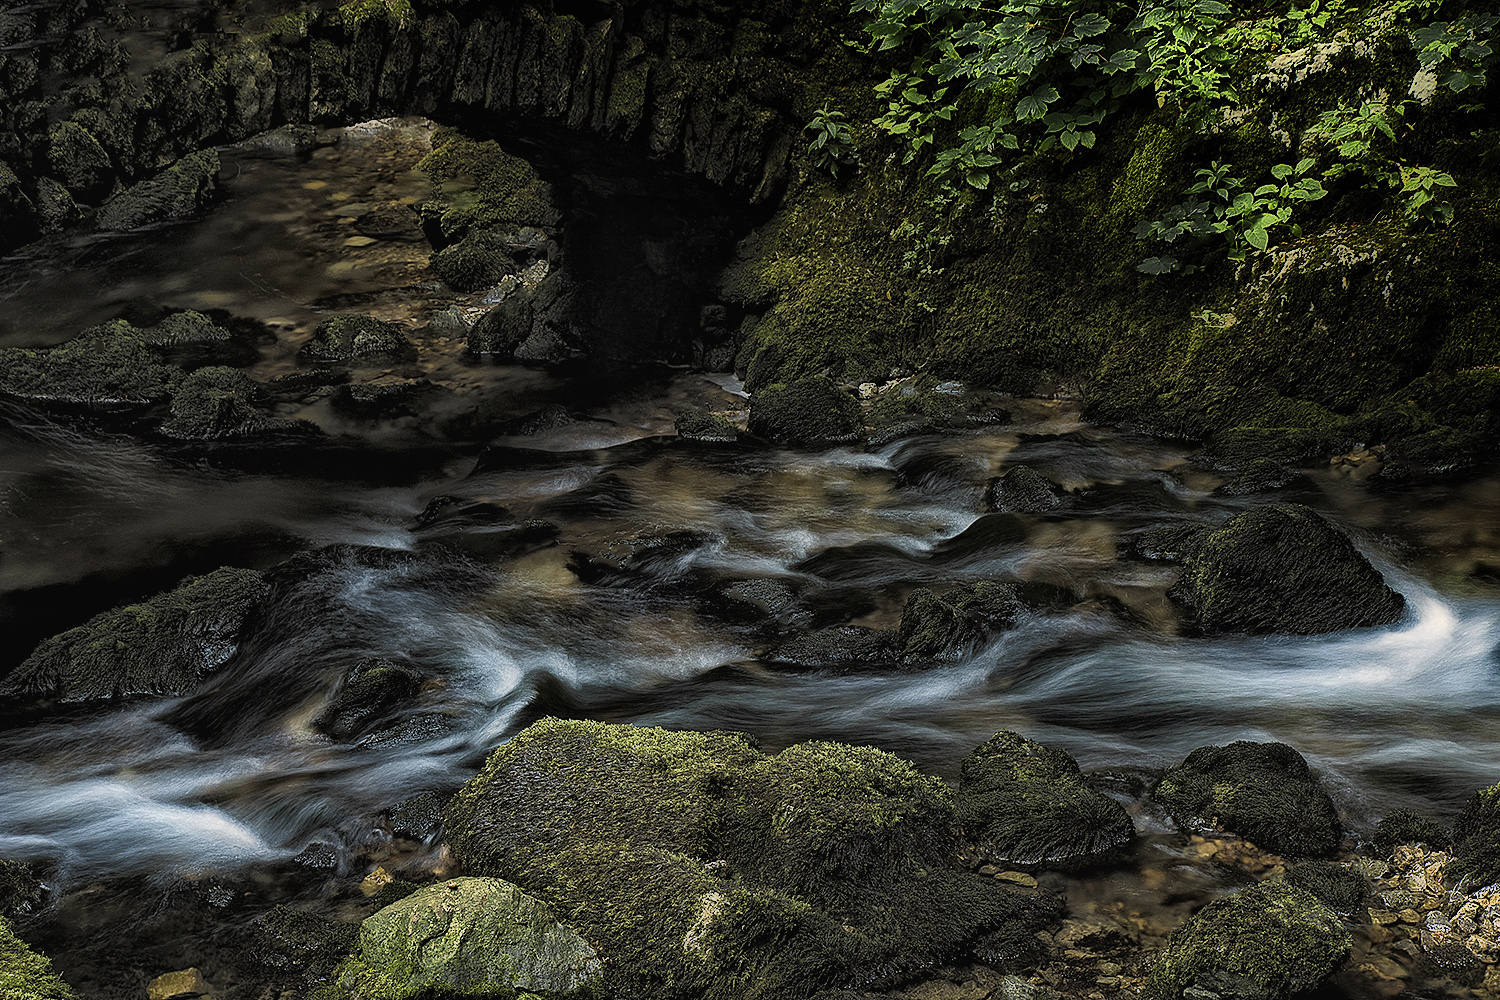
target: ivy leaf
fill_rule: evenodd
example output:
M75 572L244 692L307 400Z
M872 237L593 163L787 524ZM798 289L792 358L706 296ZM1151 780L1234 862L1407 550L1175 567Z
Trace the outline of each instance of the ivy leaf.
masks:
M1271 175L1278 180L1283 180L1290 176L1293 172L1293 168L1290 164L1280 163L1271 167Z
M1080 136L1078 132L1070 130L1063 132L1060 138L1062 145L1070 152L1075 150L1079 144L1080 140Z

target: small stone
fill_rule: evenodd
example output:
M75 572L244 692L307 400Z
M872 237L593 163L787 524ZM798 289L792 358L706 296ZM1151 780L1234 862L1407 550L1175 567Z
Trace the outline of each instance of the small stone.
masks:
M1038 884L1035 878L1025 873L1013 871L1005 871L1003 872L998 872L993 876L998 880L1002 880L1026 887L1035 888Z
M1400 910L1397 915L1400 922L1407 924L1419 924L1422 920L1422 914L1417 910L1410 908Z
M1120 965L1110 962L1100 962L1096 967L1097 971L1103 976L1110 977L1118 977L1122 970Z
M328 186L327 182L319 180L305 183L301 186L306 190L320 190Z
M1377 925L1386 925L1396 923L1399 918L1397 913L1387 910L1371 909L1368 911L1371 922Z
M859 394L861 399L869 399L873 398L878 394L879 388L875 383L863 383L859 385Z
M197 968L188 969L165 974L156 978L148 984L147 993L148 1000L171 1000L204 996L210 993L211 988Z
M361 894L367 897L374 896L385 886L394 881L393 877L384 867L378 867L362 880L359 887Z
M377 242L374 238L366 236L356 236L345 239L343 243L345 247L357 248L371 245Z

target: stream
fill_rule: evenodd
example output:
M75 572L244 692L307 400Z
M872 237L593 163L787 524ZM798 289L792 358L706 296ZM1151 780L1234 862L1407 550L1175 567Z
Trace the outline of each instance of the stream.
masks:
M223 203L201 219L139 233L56 237L0 264L0 346L48 346L140 305L227 310L272 332L249 374L263 381L297 370L296 353L321 317L351 308L405 324L419 355L389 370L434 381L511 432L469 441L413 419L372 422L339 411L326 396L283 406L278 415L313 421L338 445L326 465L189 453L3 403L0 437L0 671L15 667L42 638L222 564L267 569L295 556L306 561L301 580L223 672L189 695L74 708L38 720L5 716L0 734L0 857L44 862L59 901L38 939L87 996L139 995L116 971L138 935L125 916L171 911L183 884L231 884L252 900L222 918L230 923L281 899L330 899L322 878L362 878L368 858L436 851L433 845L393 845L377 817L412 794L456 789L495 746L546 713L673 728L745 730L769 752L812 738L876 745L953 780L963 756L999 729L1014 729L1115 777L1149 845L1171 843L1171 825L1129 789L1199 746L1241 739L1285 741L1308 758L1356 835L1399 806L1450 818L1470 792L1500 777L1500 476L1392 487L1355 458L1306 472L1280 497L1311 505L1344 527L1409 606L1398 625L1327 636L1203 637L1184 629L1166 593L1179 569L1122 555L1130 532L1171 522L1221 522L1262 501L1215 492L1229 478L1195 462L1191 446L1083 423L1075 399L1001 399L1010 422L818 452L686 442L673 436L674 417L695 408L741 414L748 402L734 377L661 366L554 373L475 360L432 317L483 312L484 295L456 296L425 275L425 244L359 240L350 225L370 204L416 202L426 181L413 170L432 126L404 120L224 149ZM1019 581L1035 599L1020 625L959 661L917 671L802 670L770 654L793 630L842 624L894 628L910 591L980 580ZM384 727L339 744L312 725L353 663L369 657L398 661L425 678L416 699ZM986 481L1020 463L1071 490L1069 504L1048 516L984 512ZM745 580L777 582L794 599L776 614L745 614L723 591ZM314 848L333 858L322 875L292 862Z

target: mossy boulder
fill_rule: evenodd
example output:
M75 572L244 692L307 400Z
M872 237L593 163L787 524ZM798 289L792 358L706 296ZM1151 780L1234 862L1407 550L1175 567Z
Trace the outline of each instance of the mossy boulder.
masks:
M450 127L434 130L432 151L418 166L435 185L434 197L422 206L423 219L447 241L458 241L470 234L488 230L554 226L561 217L551 202L550 188L527 161L504 151L495 140L475 141Z
M1361 627L1389 625L1399 619L1406 604L1341 531L1309 507L1289 504L1256 508L1238 516L1199 539L1170 595L1188 607L1204 631L1216 632L1314 634Z
M32 950L16 936L8 920L0 916L0 1000L74 1000L75 993L53 970L48 959Z
M232 338L232 334L207 316L194 310L185 310L172 313L161 319L154 327L142 332L143 339L150 345L163 347L175 347L225 342Z
M468 293L493 286L504 276L514 271L514 262L488 237L472 235L458 243L439 251L431 257L428 267L455 291Z
M1230 1000L1283 1000L1317 987L1345 961L1353 942L1340 917L1309 892L1280 881L1256 884L1235 894L1211 902L1171 935L1167 946L1143 986L1142 995L1147 1000L1180 1000L1185 997Z
M188 218L205 206L211 199L216 189L221 164L216 150L208 149L186 156L155 176L136 184L116 195L103 205L95 219L100 229L121 231L135 229L145 225Z
M601 996L602 964L594 949L574 931L558 922L546 905L507 882L489 878L453 878L420 889L363 920L354 952L338 971L336 995L351 1000L423 1000L434 995L457 995L494 1000L514 1000L522 994L555 1000Z
M1013 732L1001 731L968 755L961 764L961 782L957 798L957 816L967 839L987 861L1008 866L1076 867L1107 859L1133 840L1135 827L1121 804L1088 786L1075 760L1065 751L1043 746Z
M47 639L0 685L0 695L39 694L67 701L80 701L143 694L182 694L229 660L236 650L247 622L270 590L258 571L223 567L200 577L189 577L172 591L97 615L84 624Z
M56 124L49 132L46 154L47 165L53 175L75 196L82 200L91 200L106 193L114 176L114 170L108 153L92 133L76 121L69 120Z
M467 346L470 353L499 355L505 358L513 357L515 351L532 333L535 312L531 296L518 290L484 314L468 333Z
M920 588L910 594L904 607L897 636L898 655L907 663L961 658L990 635L1013 627L1023 606L1014 585L982 581L960 587L941 596L926 588Z
M726 417L720 414L700 411L695 411L683 414L676 418L674 425L677 435L688 440L710 443L732 443L737 440L738 432L734 424Z
M988 510L1032 514L1047 513L1063 506L1066 498L1062 488L1027 466L1021 465L1008 470L1004 475L991 480L986 489L986 505Z
M1398 845L1424 844L1433 849L1445 849L1450 843L1449 833L1435 819L1417 813L1411 810L1398 808L1386 816L1377 824L1373 840L1376 847L1382 854L1389 856Z
M61 345L47 349L0 348L0 393L35 402L97 407L138 406L158 402L169 397L185 375L180 369L163 363L137 328L126 322L117 320L92 329Z
M954 870L957 837L952 794L944 783L877 749L808 742L767 757L735 733L686 733L550 719L536 724L499 749L450 805L446 817L449 845L468 870L506 879L544 900L598 947L606 960L606 987L620 994L670 998L804 998L824 987L895 979L970 949L996 963L1015 958L1031 948L1032 932L1056 910L1052 900Z
M750 400L749 430L780 444L800 446L825 446L857 440L861 429L861 412L858 400L827 376L812 376L789 383L772 385L756 392Z
M1239 835L1268 850L1293 855L1322 856L1337 849L1343 829L1333 804L1296 750L1283 744L1240 741L1228 745L1201 747L1191 752L1182 765L1165 773L1151 793L1184 829L1207 832L1221 830Z
M414 351L399 326L366 315L348 314L328 318L318 324L312 337L302 350L302 356L308 360L322 362L336 362L375 357L398 358L409 357Z
M161 426L162 433L173 438L196 440L214 440L251 434L277 426L285 421L273 421L257 405L261 395L261 387L242 372L228 367L216 366L196 370L184 379L173 395L170 418Z
M383 718L416 695L421 683L421 678L401 665L387 660L368 658L355 665L344 680L339 693L314 721L314 726L336 740L349 740L377 727Z
M44 895L44 886L38 878L35 867L18 861L0 860L0 917L9 917L31 912L41 905Z
M1453 831L1453 861L1450 870L1453 874L1466 876L1473 885L1488 885L1500 881L1500 783L1472 794L1455 821Z

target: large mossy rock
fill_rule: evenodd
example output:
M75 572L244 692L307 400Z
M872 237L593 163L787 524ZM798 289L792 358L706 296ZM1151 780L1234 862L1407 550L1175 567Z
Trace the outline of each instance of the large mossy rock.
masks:
M96 219L99 228L107 230L129 230L150 224L187 218L206 205L216 190L221 163L216 150L208 149L184 157L166 170L114 196L100 210Z
M514 272L514 264L492 238L480 235L472 235L467 238L432 255L429 264L430 269L450 287L459 292L472 292L494 286L503 276Z
M1337 848L1343 829L1331 799L1310 772L1305 760L1296 750L1283 744L1240 741L1228 745L1201 747L1192 751L1182 765L1166 773L1151 792L1185 830L1222 830L1239 835L1268 850L1293 855L1322 856Z
M1019 465L1007 471L1004 475L991 480L986 489L986 507L993 511L1033 514L1046 513L1057 509L1064 504L1065 494L1058 485L1027 466Z
M1478 886L1500 882L1500 783L1472 794L1455 822L1453 832L1453 853L1455 857L1451 871L1455 874L1467 877L1471 884Z
M1170 595L1189 607L1204 630L1216 632L1315 634L1359 627L1388 625L1400 619L1405 600L1389 586L1344 534L1311 509L1297 504L1260 507L1235 517L1220 528L1203 536L1185 562L1184 571Z
M1022 605L1014 585L982 581L960 587L941 596L925 588L920 588L909 595L903 610L896 642L902 659L907 663L960 658L990 635L1013 627Z
M1180 1000L1187 995L1195 1000L1282 1000L1317 987L1345 960L1353 942L1340 917L1310 893L1282 882L1264 882L1210 903L1173 934L1142 989L1145 1000Z
M805 743L767 757L735 733L686 733L550 719L535 724L493 754L483 771L460 792L446 812L449 845L468 870L506 879L555 906L561 917L597 944L606 961L606 985L620 994L657 998L804 998L824 987L891 980L972 949L987 961L1004 962L1028 951L1034 929L1056 911L1053 902L953 869L957 837L951 793L943 782L880 750L827 743Z
M20 348L0 348L0 393L37 402L99 407L139 406L167 399L185 376L180 369L163 363L141 332L125 321L115 321L89 330L57 347L42 349Z
M47 639L0 686L0 695L39 694L71 702L141 694L181 694L227 661L234 654L248 620L270 589L258 571L223 567L205 575L186 579L175 589L142 602L107 611L74 628Z
M824 446L857 440L861 429L861 411L858 401L831 379L823 376L813 376L785 384L776 384L757 391L750 400L749 430L780 444L804 446Z
M574 931L558 922L548 907L511 884L496 879L467 877L451 879L423 888L362 921L355 950L337 973L337 995L352 1000L421 1000L436 995L512 1000L522 993L552 1000L601 996L602 964L594 949Z
M1075 867L1106 859L1133 840L1135 827L1121 804L1088 786L1075 760L1067 752L1043 746L1013 732L1001 731L968 755L961 764L961 783L957 798L957 815L965 836L985 860L1010 866Z
M0 916L0 1000L73 1000L75 995L71 988L54 973L49 960L33 951L15 935L8 920Z

